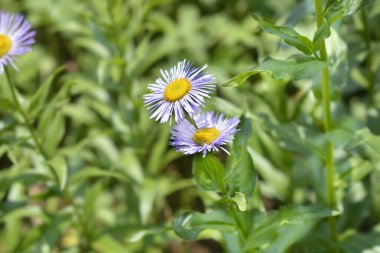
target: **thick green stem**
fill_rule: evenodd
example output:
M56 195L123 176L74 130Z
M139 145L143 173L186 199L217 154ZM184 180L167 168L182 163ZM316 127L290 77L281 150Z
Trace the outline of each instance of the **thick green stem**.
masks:
M42 145L38 138L37 134L36 133L33 128L28 116L22 107L17 97L16 93L16 89L13 82L9 69L5 66L5 76L6 76L11 93L14 104L16 106L16 110L20 113L23 119L24 123L28 130L35 144L37 149L42 156L43 156L46 161L49 161L48 156L44 150ZM55 170L50 166L48 166L48 167L53 175L58 184L59 184L59 178Z
M327 67L322 70L322 85L323 107L323 119L325 132L331 131L333 126L332 119L331 109L330 104L331 104L330 91L330 77L328 68ZM327 179L328 204L331 209L335 209L336 205L335 193L334 186L334 176L335 172L334 163L334 147L332 141L328 139L327 144L327 155L326 159ZM317 23L318 28L322 26L324 22L324 18L322 4L321 0L314 0L315 8L315 12ZM331 234L333 240L337 241L337 233L335 217L330 217L329 222ZM322 60L328 62L328 57L324 40L321 47L320 54Z

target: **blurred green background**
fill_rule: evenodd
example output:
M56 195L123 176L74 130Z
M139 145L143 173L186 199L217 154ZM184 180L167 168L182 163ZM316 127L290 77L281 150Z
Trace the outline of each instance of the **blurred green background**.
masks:
M35 150L24 126L19 123L19 116L1 100L0 115L0 252L48 252L96 252L107 253L130 252L158 253L201 252L224 252L224 246L217 232L207 231L197 241L185 241L178 238L170 228L170 222L176 214L186 210L204 211L215 199L212 193L199 190L192 179L190 157L185 157L168 146L170 124L160 125L150 119L141 97L148 92L146 86L160 76L159 70L169 68L182 59L188 59L196 66L210 65L208 70L215 75L219 84L256 65L268 56L283 58L295 52L275 37L263 33L249 13L254 13L273 23L290 25L309 37L316 28L312 1L282 0L250 1L201 0L197 1L159 0L1 0L0 9L24 14L37 32L36 42L31 53L21 57L17 64L21 71L13 73L25 107L51 159L51 165L59 172L60 184L55 182L40 154ZM322 129L319 79L298 81L276 80L264 73L251 78L245 85L235 88L218 87L215 97L207 102L207 108L225 113L230 116L245 113L252 117L253 135L249 142L258 177L262 197L255 196L254 207L263 210L275 209L284 204L299 204L323 202L326 197L324 175L317 153L323 151L316 133ZM344 146L347 135L367 126L369 136L380 134L379 104L380 98L376 83L380 61L380 1L374 1L363 10L346 18L334 28L329 46L332 57L337 62L332 73L336 124L345 129L333 135L340 151L338 159L340 205L346 208L339 222L340 229L347 232L342 240L347 240L347 252L359 252L379 242L380 195L379 190L380 167L372 166L378 158L378 150L368 157L350 158L350 151ZM0 97L7 97L9 92L1 76ZM300 252L315 252L304 247L313 243L306 241L298 245ZM380 146L374 139L375 150ZM358 151L356 143L352 150Z

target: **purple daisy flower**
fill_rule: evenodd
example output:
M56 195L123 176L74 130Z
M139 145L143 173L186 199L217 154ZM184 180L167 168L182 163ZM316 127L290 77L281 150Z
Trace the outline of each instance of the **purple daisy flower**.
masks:
M194 115L195 126L186 119L175 125L171 131L171 140L170 144L176 148L176 150L186 154L193 154L199 152L203 152L203 157L209 152L214 150L218 151L219 148L230 154L222 145L232 142L234 134L238 131L237 126L240 121L238 117L229 118L225 118L224 114L219 114L212 112L206 112Z
M208 73L202 73L202 71L208 67L205 65L201 68L194 68L187 60L183 60L169 70L161 70L162 78L157 78L154 84L149 84L148 88L152 93L144 95L144 101L152 118L161 123L167 122L169 120L171 123L173 111L175 115L175 121L177 122L185 117L185 110L190 116L200 111L200 107L204 105L204 98L209 96L209 95L215 88L214 82L215 80L214 76Z
M34 42L35 31L32 31L30 24L26 21L22 15L16 14L11 14L4 11L0 11L0 74L4 73L5 66L12 65L16 70L17 68L14 63L17 55L22 55L31 50L31 46Z

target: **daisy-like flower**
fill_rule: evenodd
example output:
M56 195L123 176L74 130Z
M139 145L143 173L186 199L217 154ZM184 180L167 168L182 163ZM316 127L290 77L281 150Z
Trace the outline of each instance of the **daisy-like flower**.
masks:
M201 72L208 67L205 65L201 68L194 68L187 60L183 60L169 70L161 71L163 79L161 78L156 79L155 83L148 85L148 88L152 93L144 95L144 101L152 118L161 123L170 121L171 123L173 111L175 115L175 121L177 122L185 117L185 110L190 116L200 111L200 107L204 105L204 98L209 96L209 95L215 88L214 82L215 80L214 76L208 73Z
M1 75L4 71L5 66L10 65L17 69L14 63L16 56L22 55L31 50L31 46L34 42L35 31L32 31L30 24L26 21L22 15L16 14L11 14L4 11L0 11L0 73Z
M239 117L227 118L222 114L218 114L213 112L197 113L193 118L194 120L195 126L186 119L175 125L171 131L171 140L170 144L176 148L176 150L186 154L192 154L200 152L203 152L203 158L207 152L218 151L219 148L229 154L229 153L226 149L222 147L224 144L232 142L234 134L238 131L237 126L240 122Z

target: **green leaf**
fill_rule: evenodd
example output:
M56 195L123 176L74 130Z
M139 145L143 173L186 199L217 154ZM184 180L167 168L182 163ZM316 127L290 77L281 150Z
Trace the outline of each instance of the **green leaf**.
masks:
M124 150L123 150L120 155L119 160L120 169L122 169L129 177L134 179L137 183L142 183L144 179L143 169L134 149L132 148L128 148Z
M256 183L256 174L254 170L254 165L250 155L247 150L248 142L252 134L251 119L241 116L240 122L238 126L239 132L235 135L232 149L231 150L231 154L228 158L227 163L227 168L226 183L229 187L230 192L243 192L247 197L251 195L255 187Z
M43 115L39 124L39 132L41 136L43 149L49 157L53 156L56 150L58 145L63 137L65 132L65 123L63 114L59 111L54 109L48 109Z
M176 234L184 239L191 240L196 239L200 232L205 229L214 229L221 232L232 232L236 231L235 223L228 215L225 211L216 209L206 213L191 212L180 215L175 218L172 223L172 228Z
M147 166L148 170L154 173L158 173L156 172L159 171L160 167L159 168L160 162L165 153L167 149L167 145L169 138L169 134L170 132L166 126L164 125L165 126L161 126L159 137L159 138L154 144L151 150Z
M84 168L70 177L70 181L69 179L70 184L75 184L82 181L92 177L109 177L114 178L126 183L130 181L128 177L122 173L118 171L114 171L104 170L94 167L87 167L89 168Z
M309 78L320 72L320 71L327 66L327 63L316 59L316 58L299 55L295 55L285 60L280 60L268 58L264 61L260 67L261 70L269 73L276 79L286 79L297 80Z
M72 213L63 211L64 212L59 212L54 215L51 219L49 223L44 224L43 228L41 230L41 234L37 236L32 236L29 231L28 235L26 235L30 238L22 238L26 241L34 240L37 247L35 252L51 252L56 246L61 238L62 234L61 228L66 224L69 223L72 217ZM22 252L28 252L27 247L25 248L18 249Z
M65 66L60 66L62 67L57 68L39 87L32 97L28 107L28 112L31 118L37 115L43 108L47 99L49 92L50 88L54 82L57 77L65 70Z
M377 165L380 161L380 136L376 136L371 133L367 128L365 128L356 132L352 140L346 145L345 150L351 154L356 155L367 161L371 162L373 165Z
M333 23L342 18L343 14L343 9L344 8L338 7L334 4L328 8L326 16L327 20L318 28L313 37L314 51L317 51L321 49L322 43L326 38L330 37L331 33L331 32L330 28Z
M16 110L15 107L14 103L10 100L9 99L4 97L0 97L0 109L1 111L10 112L14 112Z
M27 186L35 184L39 182L45 182L50 180L50 176L45 173L40 172L36 171L29 171L31 170L18 172L17 173L11 170L7 170L0 174L0 197L6 196L5 195L11 186L15 183L21 184Z
M271 135L279 140L280 146L290 151L306 155L312 153L323 159L325 158L326 152L324 146L326 141L323 135L313 128L292 123L279 125L274 123L267 117L263 117L263 121L264 127Z
M258 248L266 244L272 244L281 235L277 232L284 226L287 226L288 224L297 225L303 226L304 224L313 223L321 218L328 217L340 214L336 211L331 210L318 205L312 205L310 206L289 206L283 207L278 211L274 211L266 214L258 213L254 219L257 222L253 222L254 226L250 232L244 249L247 250Z
M13 219L34 218L38 218L42 220L40 221L47 222L49 221L49 216L43 211L42 207L34 205L35 206L25 206L9 209L11 210L1 210L0 217L0 222Z
M150 228L142 229L135 231L132 232L128 234L127 238L125 240L129 242L136 242L140 240L144 237L148 235L150 235L164 232L164 228L154 227L155 228Z
M232 252L230 253L236 252L237 249L241 249L242 248L240 239L238 233L222 233L223 237L223 240L225 248L225 252Z
M316 74L320 72L323 68L327 67L327 63L319 60L313 57L298 55L294 55L285 60L280 60L274 59L269 57L264 60L262 64L253 70L241 73L223 84L223 86L232 86L241 85L248 78L253 75L261 72L265 72L270 74L273 78L278 79L288 79L295 80L306 79L312 77Z
M240 85L244 83L247 79L253 75L257 74L264 71L256 70L251 70L253 71L249 71L243 72L234 77L228 81L222 84L222 86L229 87L239 86Z
M320 50L322 45L322 42L331 35L330 26L331 25L327 22L324 22L317 30L314 34L313 38L314 48L315 51Z
M280 225L288 223L293 224L301 224L313 219L315 219L327 217L336 216L340 214L338 211L332 210L319 205L312 205L308 206L289 206L281 207L280 210L280 218L281 220Z
M225 184L224 180L225 174L224 166L222 164L214 155L209 153L203 158L201 154L194 156L193 161L193 174L196 181L199 186L206 190L212 191L217 190L224 193L225 191Z
M93 249L100 253L121 253L125 252L125 246L112 237L106 234L102 236L93 242L92 243L91 245Z
M316 222L315 221L311 221L303 224L287 224L283 226L281 226L278 230L278 235L263 252L266 253L275 253L286 252L286 249L290 246L296 242L301 238L307 235L314 226Z
M240 211L247 211L248 207L248 203L245 194L240 192L236 192L234 196L230 199L235 202L238 207Z
M279 169L269 160L261 154L249 147L248 150L252 158L255 163L255 169L259 175L263 178L268 185L273 188L276 195L279 199L285 199L289 191L290 185L290 181L288 176L284 172Z
M267 22L263 21L255 15L252 15L254 19L258 22L260 26L265 32L278 36L283 39L286 44L293 46L307 55L311 55L313 52L313 42L311 41L306 37L301 35L292 28L291 27L283 26L279 26L273 25Z
M366 5L372 1L370 0L345 0L341 3L344 8L344 15L350 15L356 12L362 8Z
M65 187L67 182L68 176L68 170L65 159L61 156L56 156L50 161L49 162L50 166L52 166L58 176L59 180L59 185L61 190L63 190Z

